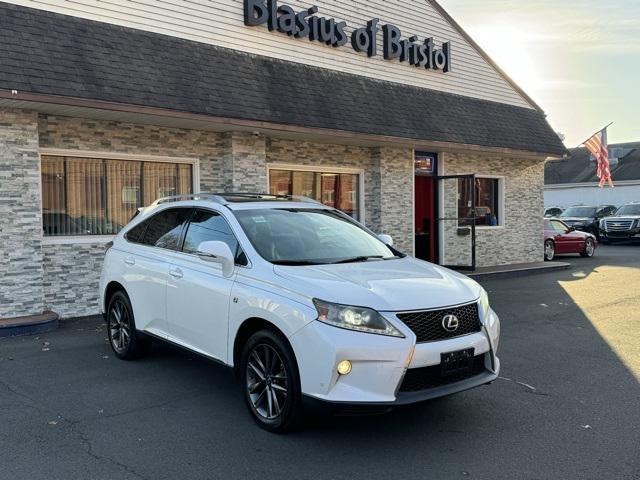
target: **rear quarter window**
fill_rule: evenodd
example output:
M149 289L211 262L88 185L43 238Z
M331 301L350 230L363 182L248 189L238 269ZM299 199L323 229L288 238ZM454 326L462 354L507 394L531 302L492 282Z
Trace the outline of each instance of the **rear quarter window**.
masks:
M125 233L124 237L128 241L132 243L142 243L142 239L146 230L149 220L147 220L142 222Z

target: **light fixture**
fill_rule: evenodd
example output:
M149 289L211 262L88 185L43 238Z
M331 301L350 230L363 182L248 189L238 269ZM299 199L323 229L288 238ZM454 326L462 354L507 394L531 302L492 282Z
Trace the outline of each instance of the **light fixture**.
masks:
M343 360L338 364L337 369L338 373L341 375L346 375L350 373L352 369L352 365L350 361L348 360Z

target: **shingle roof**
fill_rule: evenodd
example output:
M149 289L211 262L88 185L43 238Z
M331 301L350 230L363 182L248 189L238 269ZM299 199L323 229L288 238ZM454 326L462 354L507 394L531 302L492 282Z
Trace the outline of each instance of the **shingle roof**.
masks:
M0 3L0 89L106 101L237 119L251 120L422 140L507 148L561 156L566 150L539 110L519 107L388 82L311 66L264 57L154 33L4 3Z
M561 160L548 162L545 167L545 185L580 183L589 183L598 182L595 161L591 160L591 155L584 147L569 149L569 156ZM612 163L611 170L613 181L634 180L640 180L640 142L630 142L632 143L609 144L610 158L614 157L613 153L617 153L619 156L617 165Z

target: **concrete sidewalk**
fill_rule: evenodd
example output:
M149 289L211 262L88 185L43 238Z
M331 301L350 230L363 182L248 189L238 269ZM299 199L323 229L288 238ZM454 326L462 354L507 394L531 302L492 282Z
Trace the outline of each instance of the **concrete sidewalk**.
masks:
M535 273L541 273L560 270L565 270L571 268L571 263L554 261L552 262L540 262L516 264L477 268L476 271L462 272L475 279L484 278L505 277L510 276L517 276Z

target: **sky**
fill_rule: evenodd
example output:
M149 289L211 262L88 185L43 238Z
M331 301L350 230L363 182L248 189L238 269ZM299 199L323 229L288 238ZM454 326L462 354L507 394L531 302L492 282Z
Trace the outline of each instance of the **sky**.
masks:
M608 132L609 143L640 141L640 0L439 0L441 4L491 57L547 114L552 127L565 136L565 145L569 148L578 146L591 135L609 123L614 122Z

